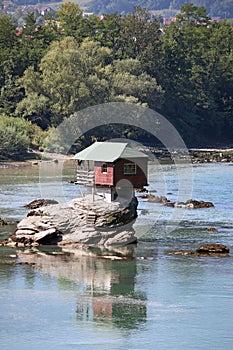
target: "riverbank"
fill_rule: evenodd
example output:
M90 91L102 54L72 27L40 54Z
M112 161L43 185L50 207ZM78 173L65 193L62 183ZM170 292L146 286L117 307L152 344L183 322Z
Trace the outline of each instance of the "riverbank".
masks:
M55 153L43 152L32 152L34 153L29 153L23 156L20 156L18 160L14 159L0 160L0 169L2 168L15 167L20 167L27 166L38 165L43 161L51 161L55 162L62 161L67 161L72 160L72 155L67 155Z
M173 163L172 158L179 158L185 161L189 158L193 164L225 162L233 162L233 148L225 148L227 149L219 148L193 148L189 149L189 156L187 156L187 152L177 151L177 150L170 152L166 149L152 148L148 148L147 150L152 156L156 158L162 163ZM14 166L16 167L38 165L42 161L52 161L56 162L63 161L72 161L73 155L67 155L55 153L43 152L34 152L17 160L8 159L10 160L0 160L0 168L4 168Z
M167 163L172 163L174 159L179 159L185 161L190 160L194 164L208 163L227 162L233 162L233 148L226 149L208 148L192 148L188 150L189 153L187 155L187 151L180 151L175 150L171 152L165 149L155 149L151 148L149 150L154 157L158 159L162 163L166 164Z

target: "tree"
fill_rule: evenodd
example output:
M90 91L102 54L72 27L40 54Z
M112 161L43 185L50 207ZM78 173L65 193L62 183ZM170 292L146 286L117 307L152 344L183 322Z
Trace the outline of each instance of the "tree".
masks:
M74 36L75 38L76 33L79 28L82 17L83 12L79 6L79 5L72 2L64 2L66 3L62 3L57 13L58 19L57 17L58 22L60 22L62 29L63 29L66 36Z
M229 88L232 83L232 30L230 25L224 22L207 24L205 20L200 24L201 19L195 14L194 16L193 6L185 7L186 15L182 17L182 22L174 23L167 28L162 38L164 54L164 65L165 69L164 74L163 86L166 92L164 108L163 111L172 118L174 122L181 126L182 132L188 128L194 132L197 130L202 139L207 138L209 143L223 140L224 129L223 128L223 120L229 120L230 110L230 106L232 99L232 93ZM198 15L204 16L203 10L199 11L195 10Z
M11 19L10 16L6 15L0 15L0 87L2 88L4 85L6 77L6 71L12 70L14 65L14 49L17 45L16 30L16 28Z
M176 17L178 21L182 24L186 24L191 25L189 24L198 25L206 25L211 22L210 21L210 17L207 16L206 8L203 6L196 6L192 4L194 3L188 3L181 6L180 13Z
M25 116L30 118L37 109L39 103L41 107L44 105L44 109L40 111L44 116L47 113L49 124L51 119L52 123L56 125L60 123L63 119L76 111L91 105L101 103L108 98L109 91L108 80L108 71L107 66L111 59L111 51L107 48L100 47L100 44L85 40L81 46L70 36L59 42L53 42L50 50L41 61L40 68L40 73L35 72L32 68L28 69L20 81L26 92L26 97L18 106L17 111ZM36 78L37 83L33 84ZM35 101L32 107L32 100Z
M28 151L30 147L37 148L42 145L43 134L40 128L21 118L14 118L2 115L0 115L0 157L13 157Z
M25 26L22 33L16 34L16 28L12 22L11 18L8 16L0 16L0 88L1 86L0 95L0 110L8 115L13 115L17 104L23 97L23 90L18 87L17 83L17 79L22 76L26 68L33 65L37 71L38 67L38 64L48 48L51 42L55 39L57 35L49 25L37 26L34 13L29 13L27 17Z
M152 108L159 109L163 102L163 92L161 86L158 85L155 78L152 77L145 72L139 60L134 59L116 60L113 78L112 100L122 100L122 101L138 103Z
M18 97L17 90L15 83L16 77L19 72L20 61L19 56L19 43L16 34L16 28L11 19L9 15L0 15L0 111L4 111L4 113L9 114L13 112L15 107L16 102Z
M21 86L25 89L26 97L17 105L17 113L27 118L35 120L35 118L47 118L49 124L58 125L62 120L75 112L90 106L112 101L124 101L138 103L143 103L152 106L161 102L162 90L157 84L155 80L143 71L141 64L138 60L113 61L112 52L109 48L101 47L100 43L91 41L87 39L80 45L72 37L68 37L60 42L54 42L49 51L43 58L39 66L40 70L38 73L31 67L26 70L24 75L20 80Z
M152 48L157 46L159 39L160 34L158 21L154 18L151 17L148 11L136 5L133 12L124 17L121 23L121 58L136 58Z
M95 37L101 44L103 46L109 47L113 52L114 58L116 59L120 58L120 54L122 45L121 32L121 27L123 19L121 16L117 15L117 13L113 13L108 15L104 15L103 19L100 23L101 25L97 32Z

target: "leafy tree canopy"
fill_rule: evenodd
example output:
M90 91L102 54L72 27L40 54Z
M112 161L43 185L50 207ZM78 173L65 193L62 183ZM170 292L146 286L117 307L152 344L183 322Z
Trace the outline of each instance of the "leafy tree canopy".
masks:
M159 106L161 103L163 93L161 88L157 85L156 80L144 72L139 61L131 59L131 60L113 61L112 51L109 48L103 47L98 42L94 42L87 39L80 45L71 37L67 37L63 40L52 44L51 48L41 61L39 73L31 67L26 70L24 75L19 81L21 85L25 90L27 96L17 105L17 113L27 118L32 119L43 117L56 126L62 119L77 111L89 106L112 101L133 100L137 103L144 103L148 105Z

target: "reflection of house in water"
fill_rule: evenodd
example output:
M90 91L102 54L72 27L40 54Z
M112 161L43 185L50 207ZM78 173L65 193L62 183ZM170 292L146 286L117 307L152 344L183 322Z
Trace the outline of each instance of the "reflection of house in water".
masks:
M130 329L137 328L140 324L145 322L147 313L146 304L146 298L145 293L135 292L135 279L137 272L136 260L127 261L123 260L117 260L115 261L105 261L106 271L112 271L110 290L107 294L93 289L91 297L84 297L77 305L77 318L80 320L93 321L103 323L110 323L116 325L117 327Z
M137 293L133 293L130 295L120 295L115 296L109 295L94 295L91 297L87 297L83 299L78 301L77 308L77 319L85 321L93 321L99 323L107 323L112 324L120 328L133 329L138 328L142 324L146 322L147 312L145 295Z
M73 288L74 282L80 291L77 300L77 320L105 323L110 323L120 327L131 329L146 321L146 298L144 294L135 290L135 280L137 273L137 262L135 259L123 260L117 260L105 259L100 256L96 256L91 251L74 249L63 253L59 251L57 254L40 251L26 254L22 251L17 252L21 261L34 264L41 269L43 273L56 277L58 280L58 286L64 290L66 288ZM117 248L116 254L119 256L122 250L125 255L130 254L130 247Z

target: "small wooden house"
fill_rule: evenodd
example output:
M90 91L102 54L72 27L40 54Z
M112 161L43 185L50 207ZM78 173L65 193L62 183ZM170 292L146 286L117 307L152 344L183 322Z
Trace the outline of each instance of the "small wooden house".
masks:
M103 196L108 201L113 201L118 196L124 197L133 196L135 188L142 188L148 185L147 176L147 170L148 156L142 152L130 147L128 143L112 142L95 142L90 146L75 155L74 158L78 161L77 172L77 178L76 183L81 185L92 186L96 188L96 193Z

